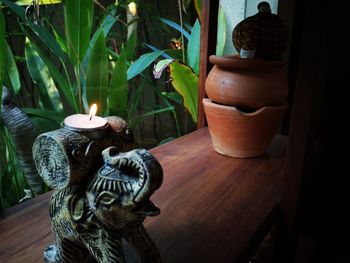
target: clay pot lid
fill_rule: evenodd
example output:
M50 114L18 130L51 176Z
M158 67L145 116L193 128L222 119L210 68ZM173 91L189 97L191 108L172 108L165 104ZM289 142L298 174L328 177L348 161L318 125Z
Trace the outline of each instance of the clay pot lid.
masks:
M220 56L212 55L209 57L209 61L213 64L219 67L224 67L224 68L228 67L233 68L239 70L252 70L257 71L255 70L264 71L268 71L272 69L275 69L283 67L287 63L284 61L270 61L261 59L253 58L242 58L238 56L240 55L232 55Z

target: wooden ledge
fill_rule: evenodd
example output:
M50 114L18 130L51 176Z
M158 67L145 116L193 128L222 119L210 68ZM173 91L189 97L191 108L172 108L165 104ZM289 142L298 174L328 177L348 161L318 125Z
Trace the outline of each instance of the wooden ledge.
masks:
M281 180L281 173L283 166L287 139L282 136L276 136L267 154L259 158L243 159L238 159L220 155L213 150L209 133L206 127L149 151L160 161L164 171L164 182L160 189L152 196L152 201L161 209L161 213L158 217L146 218L145 225L147 230L159 249L164 262L235 262L243 260L245 251L251 246L253 234L259 232L271 216L280 198ZM44 248L53 242L48 211L48 204L49 194L45 194L28 202L4 212L0 219L1 236L0 241L0 262L21 262L32 263L43 262L42 255ZM128 258L134 258L130 254Z

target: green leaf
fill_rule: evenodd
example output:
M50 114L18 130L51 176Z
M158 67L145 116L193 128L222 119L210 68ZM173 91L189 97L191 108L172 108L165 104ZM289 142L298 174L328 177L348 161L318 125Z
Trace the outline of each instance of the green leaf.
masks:
M217 36L216 53L217 56L221 56L223 55L226 39L226 20L224 11L221 5L219 5L218 16Z
M170 111L173 111L174 110L174 106L170 106L168 107L159 109L150 111L144 114L143 113L143 117L149 116L162 113Z
M152 52L144 54L132 64L128 70L128 80L132 79L134 77L139 74L144 70L160 56L163 52L164 51L154 51L156 52Z
M163 57L166 59L176 59L181 60L182 58L182 52L181 50L171 49L165 49L161 55ZM148 44L144 44L152 50L155 51L160 51L160 49L159 49L154 46Z
M5 53L6 51L5 57L6 55L6 66L5 70L8 77L9 78L12 90L15 95L18 94L21 88L21 84L18 71L17 66L15 61L11 50L8 45L6 41L5 42L6 49Z
M48 69L53 79L58 86L58 88L63 94L67 100L71 108L76 112L78 112L78 107L76 99L74 95L73 88L67 78L64 77L56 66L50 59L46 57L42 51L34 41L29 37L30 43L34 46L36 51L44 62Z
M143 79L141 79L141 83L140 84L136 89L135 95L133 97L131 101L131 104L130 109L128 113L128 117L127 120L130 126L132 127L134 124L134 119L132 118L134 115L139 104L140 104L142 97L143 90L145 85L145 80Z
M86 70L88 63L89 60L91 55L91 51L97 39L101 32L103 32L105 38L106 38L110 30L116 21L116 18L114 17L115 13L115 11L114 9L110 11L112 13L105 16L97 30L95 32L89 43L83 62L83 68Z
M82 61L84 57L89 44L92 27L93 19L93 0L66 0L64 6L65 28L67 45L68 55L73 65L76 66Z
M194 3L197 14L200 20L202 20L202 1L200 0L194 0Z
M197 19L192 29L190 38L188 43L187 50L187 61L188 67L189 65L198 76L199 73L199 59L200 51L199 53L200 47L200 24L198 19Z
M108 84L108 67L107 52L105 40L103 32L100 32L93 47L91 52L91 56L88 64L86 82L86 91L87 101L89 105L94 103L98 104L98 115L102 115L101 113L107 112L107 106Z
M67 53L67 44L65 38L64 40L64 36L61 36L57 30L55 29L53 25L51 25L52 30L54 34L56 40L59 45L64 52Z
M63 113L61 112L57 112L39 109L33 108L21 108L22 111L31 117L33 116L43 118L50 120L51 120L57 123L61 123L64 119L65 117Z
M189 33L180 26L180 25L173 21L165 18L159 18L160 20L171 27L175 29L181 33L183 33L184 37L188 40L190 39L190 37Z
M127 66L126 61L126 52L124 48L121 51L120 56L114 68L110 82L108 100L109 114L119 116L126 120L127 116L128 96Z
M194 122L197 122L198 116L198 76L192 72L191 68L176 61L170 64L170 74L172 81L172 83L177 92L182 96L184 101L184 105L191 115Z
M63 108L62 105L59 93L56 87L48 69L44 62L39 55L35 47L33 46L28 38L26 38L25 47L25 54L27 65L28 70L40 96L41 101L45 109L57 111L62 111Z
M55 130L60 128L60 123L56 121L45 118L37 117L30 117L31 121L38 132L39 134L50 131Z
M36 26L30 19L26 19L25 14L25 10L22 6L17 5L11 1L7 0L0 0L4 3L24 21L26 21L29 27L50 50L62 60L65 60L65 54L59 45L54 37L47 30L44 26L39 23ZM24 31L26 31L21 24L20 25Z
M29 22L30 28L37 34L40 39L46 46L52 50L54 54L58 56L60 59L64 61L66 59L66 55L53 35L48 32L47 29L39 24L37 25L35 25L31 22Z
M0 191L1 205L4 207L8 206L12 206L18 203L19 199L23 196L24 192L24 187L28 187L24 178L22 170L18 161L17 154L14 143L11 136L6 128L0 126L0 156L3 156L0 159Z
M6 62L4 54L5 56L6 52L5 54L6 49L5 42L5 32L6 34L5 27L5 20L2 11L2 5L0 2L0 94L2 94L3 78L4 80L5 64ZM0 106L0 113L1 111L1 104Z
M161 94L166 97L179 104L182 104L183 100L180 94L176 92L162 92Z
M167 97L163 96L162 97L162 93L157 85L155 85L154 88L155 93L157 94L164 103L166 105L169 107L171 106L171 104L168 99ZM181 136L180 127L177 118L175 110L175 108L173 108L173 110L171 112L174 118L178 135L179 136Z

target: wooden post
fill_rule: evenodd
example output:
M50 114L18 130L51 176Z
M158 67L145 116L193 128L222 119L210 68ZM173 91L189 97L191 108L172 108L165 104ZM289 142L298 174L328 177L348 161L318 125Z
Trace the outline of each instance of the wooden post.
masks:
M210 70L212 66L209 62L209 56L215 53L216 47L217 25L218 10L219 6L219 1L215 0L203 0L202 3L201 31L200 42L200 69L199 73L198 112L198 119L197 128L201 128L205 126L206 123L205 118L204 109L202 103L202 99L205 98L205 83L207 75Z

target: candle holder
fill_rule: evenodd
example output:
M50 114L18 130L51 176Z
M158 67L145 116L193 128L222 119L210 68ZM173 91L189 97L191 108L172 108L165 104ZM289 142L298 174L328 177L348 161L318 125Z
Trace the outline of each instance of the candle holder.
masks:
M55 240L55 244L48 246L44 252L44 262L125 262L122 242L122 238L135 247L138 252L142 262L160 262L159 252L143 226L144 219L148 216L157 216L160 211L150 200L150 196L161 186L163 175L162 168L158 161L147 151L143 149L132 149L134 139L131 131L124 120L115 116L105 118L106 123L93 128L79 127L72 127L66 123L63 128L39 135L33 144L33 158L39 174L47 185L54 190L49 203L49 209L52 230Z

